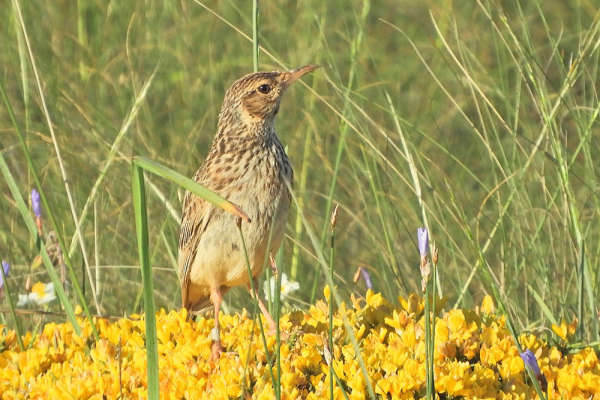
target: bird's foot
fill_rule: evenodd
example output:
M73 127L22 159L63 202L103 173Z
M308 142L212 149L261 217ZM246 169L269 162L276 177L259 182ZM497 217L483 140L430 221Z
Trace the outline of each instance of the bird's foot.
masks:
M220 354L223 352L224 348L221 343L219 329L215 328L211 331L212 347L212 352L210 360L213 361L218 361L220 357Z
M220 341L213 341L212 346L212 352L210 360L215 362L219 360L220 358L221 353L224 351L224 347L222 345Z

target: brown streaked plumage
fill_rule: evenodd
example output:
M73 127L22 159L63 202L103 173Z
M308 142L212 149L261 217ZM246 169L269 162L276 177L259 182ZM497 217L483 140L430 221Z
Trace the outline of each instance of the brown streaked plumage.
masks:
M262 271L266 257L277 252L281 244L291 199L290 189L293 179L293 172L287 156L274 130L274 120L279 110L281 99L287 88L295 81L319 66L309 65L286 72L261 72L246 75L234 82L225 95L219 116L217 132L207 157L192 179L221 195L241 208L252 221L241 225L251 266L252 276L256 279ZM215 311L215 328L213 332L213 358L217 358L222 350L218 334L218 316L223 294L232 287L246 285L250 282L240 237L236 224L236 217L187 191L184 198L179 246L179 265L182 294L182 306L193 312L200 312L213 303ZM260 300L260 307L273 330L275 323ZM271 226L273 230L270 248L267 248Z

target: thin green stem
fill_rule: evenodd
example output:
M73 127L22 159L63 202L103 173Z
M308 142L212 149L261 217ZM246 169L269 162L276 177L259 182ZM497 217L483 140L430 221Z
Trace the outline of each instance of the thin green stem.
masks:
M331 357L329 364L329 373L330 399L334 400L334 372L333 365L334 361L333 328L333 306L334 302L333 297L333 292L334 288L331 288L329 294L328 303L329 301L329 323L328 338ZM330 246L329 269L330 278L332 282L334 278L334 257L335 253L334 250L335 246L334 238L335 240L334 232L335 224L332 220L331 227ZM337 213L337 207L334 212L335 216Z
M431 331L431 311L429 297L431 283L428 279L426 282L424 297L425 295L425 308L424 312L425 334L425 341L426 375L426 398L429 400L433 400L434 391L433 382L431 378L431 366L433 363L431 348L430 344L432 340Z
M158 353L156 323L156 311L154 299L154 290L151 266L149 256L149 247L146 194L143 172L142 168L135 163L132 166L132 189L134 202L135 220L139 258L141 268L144 292L145 319L146 331L147 376L147 391L149 400L159 400L160 395L159 388Z
M281 400L281 353L280 349L281 345L281 339L279 323L280 318L281 306L281 273L277 272L275 275L276 283L275 287L276 287L274 298L274 309L275 313L274 320L276 324L276 361L277 375L276 388L275 392L277 400ZM281 265L282 253L282 249L280 249L276 257L276 265Z
M253 0L253 11L252 15L253 27L253 58L254 72L258 72L259 54L258 26L259 10L258 0Z
M251 296L255 303L258 307L258 293L255 286L253 277L248 256L246 244L242 229L242 222L240 218L236 218L236 223L240 236L248 273L250 282ZM259 315L258 319L259 321L259 326L261 333L261 337L266 357L269 365L268 370L274 387L274 391L277 392L277 390L275 387L275 378L271 364L271 357L269 357L269 353L263 324L261 319Z

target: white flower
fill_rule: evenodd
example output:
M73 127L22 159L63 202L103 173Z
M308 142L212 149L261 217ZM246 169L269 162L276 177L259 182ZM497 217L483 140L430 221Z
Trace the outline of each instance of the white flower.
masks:
M46 284L39 282L32 287L32 292L26 295L20 294L18 295L19 299L16 307L21 307L30 304L34 304L41 305L46 304L56 299L55 291L54 290L54 286L52 282Z
M281 285L280 300L283 300L284 297L289 297L290 294L300 288L300 284L297 282L289 280L286 274L282 272L281 277ZM276 282L275 277L271 277L267 283L264 287L264 293L267 298L274 299L275 295ZM270 291L270 297L268 296Z

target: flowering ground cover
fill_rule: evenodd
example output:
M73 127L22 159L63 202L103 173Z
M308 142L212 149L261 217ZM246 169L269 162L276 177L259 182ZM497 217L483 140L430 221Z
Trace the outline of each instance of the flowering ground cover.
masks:
M102 338L95 343L88 320L80 319L83 335L77 336L69 323L48 323L35 338L29 332L24 339L26 351L19 351L14 331L0 327L0 398L5 399L27 399L58 398L96 399L109 398L137 399L146 397L146 360L143 316L133 316L113 321L98 318L95 322ZM270 367L276 377L274 358L275 336L267 336L268 355L264 350L257 321L250 318L248 314L222 315L222 340L226 351L217 362L210 362L212 319L200 318L194 322L187 321L185 311L162 311L157 314L161 399L219 399L238 398L273 399L274 395ZM504 318L495 314L491 300L487 297L482 306L474 310L454 310L438 313L435 334L435 387L439 398L492 399L532 399L538 397L524 369L524 364L504 323ZM423 397L425 392L425 354L423 304L416 295L400 301L401 306L394 306L370 290L365 299L352 298L351 307L344 309L358 341L374 392L383 399L410 399ZM326 346L328 305L318 301L308 312L293 311L281 317L280 328L289 336L281 345L281 372L282 398L329 398L329 370ZM548 399L600 399L600 366L596 352L589 347L569 354L531 334L521 335L521 344L535 355L546 379ZM367 383L338 312L334 319L333 366L342 387L335 385L334 399L353 399L368 398Z

